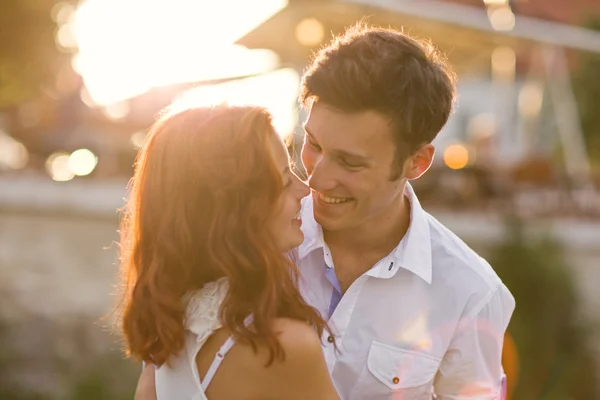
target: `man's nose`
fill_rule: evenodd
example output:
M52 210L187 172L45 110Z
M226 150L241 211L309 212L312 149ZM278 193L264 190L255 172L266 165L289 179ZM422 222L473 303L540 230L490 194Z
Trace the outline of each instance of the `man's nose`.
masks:
M310 187L314 190L319 191L324 191L331 190L335 185L335 180L332 173L332 167L331 163L327 159L323 157L319 157L314 166L308 178L308 183Z

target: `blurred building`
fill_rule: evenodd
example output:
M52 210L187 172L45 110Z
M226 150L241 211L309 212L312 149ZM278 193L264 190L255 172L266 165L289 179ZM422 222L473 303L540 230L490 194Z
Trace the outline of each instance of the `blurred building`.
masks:
M600 14L600 3L595 0L575 0L571 1L553 0L511 0L509 2L513 10L519 15L534 17L550 21L575 25L579 25L591 16ZM443 0L445 1L459 4L463 4L482 8L486 6L484 0ZM487 3L502 3L502 1L490 1Z
M284 64L292 65L301 73L314 50L329 40L329 32L340 33L346 27L361 19L376 25L400 28L419 38L428 39L448 55L449 61L459 74L459 99L456 110L444 130L436 140L439 155L432 171L416 184L438 191L446 184L448 191L467 198L500 196L514 190L514 182L546 188L591 187L590 168L570 80L570 71L580 53L600 53L600 32L580 27L589 18L600 17L600 3L587 0L570 2L552 1L505 2L500 0L396 1L377 0L309 1L296 0L238 42L251 48L266 48L276 51ZM468 204L464 198L457 197L457 204Z

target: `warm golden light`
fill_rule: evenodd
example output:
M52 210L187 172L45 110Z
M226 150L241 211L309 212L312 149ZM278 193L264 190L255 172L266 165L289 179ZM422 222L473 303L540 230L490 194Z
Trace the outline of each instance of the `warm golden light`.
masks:
M70 155L67 153L53 153L48 159L46 163L46 167L47 171L53 180L60 182L68 181L74 178L75 175L71 169L69 165L69 159Z
M493 28L498 31L509 31L513 29L515 25L515 16L510 7L511 6L505 5L507 6L494 7L490 9L488 13L490 22Z
M139 149L143 147L145 143L147 135L145 131L140 131L133 133L130 139L131 142L136 149Z
M92 107L96 106L96 104L92 99L87 88L83 87L82 87L80 91L80 98L83 103L88 107Z
M515 51L511 47L505 46L501 46L494 49L491 56L492 72L495 79L511 81L515 78L516 58Z
M98 160L96 156L90 150L86 149L78 149L71 154L68 159L68 165L73 174L79 176L85 176L90 174L95 168L97 164Z
M24 168L27 164L29 160L29 154L26 147L21 143L15 140L11 136L0 130L0 169L5 168L16 170Z
M71 66L73 70L74 71L78 74L80 75L82 74L82 70L80 65L80 61L79 54L74 54L71 59Z
M256 2L241 0L200 1L196 0L87 0L77 9L73 32L78 48L77 68L81 73L91 99L95 104L105 106L145 93L152 88L184 82L193 82L257 74L277 68L279 61L275 53L267 50L251 50L232 44L240 37L286 6L287 0L263 0Z
M492 113L482 113L472 117L468 122L467 127L467 133L470 138L475 140L488 138L492 136L496 133L497 129L497 123L495 115Z
M126 101L122 101L120 102L111 104L104 107L103 111L104 115L113 120L117 120L125 118L129 114L130 110L130 104Z
M456 144L448 146L444 151L443 156L444 163L450 168L456 170L461 169L467 166L469 162L469 152L465 146L461 144Z
M289 134L297 124L297 110L296 101L300 78L295 69L289 68L255 77L237 80L215 85L202 86L189 90L174 103L173 109L186 108L196 106L206 106L226 102L237 105L255 105L267 108L273 114L273 123L278 133L284 136Z
M59 48L68 49L76 48L77 44L76 40L73 33L73 26L68 23L59 27L56 34L56 41L59 46Z
M52 18L59 26L68 23L74 14L76 10L74 6L67 2L58 2L52 7L51 14Z
M318 45L323 41L325 33L324 28L321 22L315 18L307 18L300 21L296 27L295 32L296 38L300 44L311 47Z
M543 89L540 84L536 83L526 83L522 88L519 94L518 104L519 110L522 115L526 117L532 118L537 116L541 110L542 105L543 101Z

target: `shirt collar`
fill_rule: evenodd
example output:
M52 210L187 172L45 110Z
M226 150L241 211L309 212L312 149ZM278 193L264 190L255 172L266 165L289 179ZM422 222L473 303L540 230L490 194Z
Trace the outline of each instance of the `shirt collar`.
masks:
M298 249L299 257L300 261L313 251L319 248L324 248L324 243L322 227L318 224L314 218L312 193L302 199L301 216L302 223L301 228L304 235L304 240Z
M411 204L409 229L398 245L384 260L385 262L367 272L368 275L380 278L388 278L394 276L400 267L412 272L430 284L432 280L432 265L431 242L428 217L426 212L422 208L411 185L407 181L405 191L405 195ZM305 237L304 241L299 247L299 259L301 260L313 251L319 248L324 248L323 232L321 226L314 220L312 194L302 199L302 229ZM387 267L393 262L392 268Z
M422 208L412 186L407 181L405 189L405 195L408 199L411 205L410 214L410 222L409 227L405 235L399 244L391 253L388 257L389 263L394 262L394 266L390 269L384 264L378 274L382 278L388 278L394 275L400 267L410 271L417 275L429 284L431 284L432 278L432 258L431 241L428 217L426 212Z

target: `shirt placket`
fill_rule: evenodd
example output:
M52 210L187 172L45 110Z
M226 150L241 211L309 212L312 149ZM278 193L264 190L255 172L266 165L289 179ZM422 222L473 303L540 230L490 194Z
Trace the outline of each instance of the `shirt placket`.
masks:
M325 275L326 279L330 282L333 287L332 295L331 297L328 312L329 310L328 318L331 318L340 301L342 297L342 293L341 288L334 269L327 266L325 268Z
M334 266L330 251L326 243L324 243L323 251L324 253L324 275L327 280L332 286L332 296L331 296L328 308L328 319L332 319L331 318L340 301L343 296L339 281L335 272Z
M325 357L329 369L332 373L336 360L334 341L339 351L343 351L343 346L345 334L349 325L353 312L359 298L360 293L363 286L370 277L363 275L353 282L341 299L335 311L330 318L328 323L333 332L333 336L327 331L323 331L322 343L324 343L324 351Z

